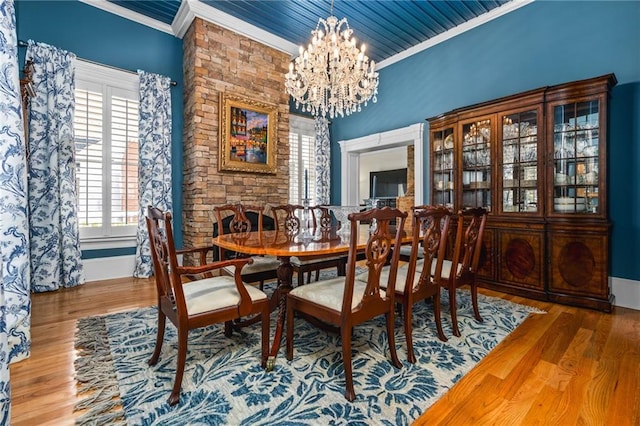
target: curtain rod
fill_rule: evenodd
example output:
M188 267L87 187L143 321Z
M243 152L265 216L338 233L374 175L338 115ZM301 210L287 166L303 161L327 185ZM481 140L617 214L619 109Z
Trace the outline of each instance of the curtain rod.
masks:
M86 62L88 62L97 65L106 67L120 71L121 71L133 74L137 74L137 72L109 65L108 65L93 61L82 58L78 58ZM18 40L18 46L21 47L27 47L28 43L22 40ZM172 80L171 83L170 81L171 86L177 86L177 82Z

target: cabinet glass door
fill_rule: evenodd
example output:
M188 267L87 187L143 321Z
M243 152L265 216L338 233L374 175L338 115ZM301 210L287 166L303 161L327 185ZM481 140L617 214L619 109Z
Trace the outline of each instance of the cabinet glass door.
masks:
M453 128L448 128L443 130L433 131L431 135L432 145L433 164L432 195L432 203L436 205L443 205L449 208L454 208L454 178L455 174L454 159L454 136Z
M462 208L481 207L491 210L491 151L492 133L491 120L487 119L462 125Z
M599 177L599 104L597 100L583 102L571 103L553 107L554 114L553 139L554 143L553 164L553 212L565 214L584 213L598 213Z
M531 212L535 213L539 211L538 194L538 115L537 110L533 110L506 115L502 117L502 208L502 212Z

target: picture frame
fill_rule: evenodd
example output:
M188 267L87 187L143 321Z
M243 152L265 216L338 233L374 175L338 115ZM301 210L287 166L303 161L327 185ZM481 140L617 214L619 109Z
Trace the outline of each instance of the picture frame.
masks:
M219 171L229 171L272 174L277 172L276 158L277 148L277 106L259 101L230 94L220 93L219 150Z

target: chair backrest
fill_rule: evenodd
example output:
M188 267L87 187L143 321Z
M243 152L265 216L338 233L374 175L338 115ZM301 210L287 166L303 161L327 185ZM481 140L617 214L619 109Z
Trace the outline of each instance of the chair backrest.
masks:
M459 211L453 257L453 265L460 265L457 275L459 277L465 274L475 274L478 269L484 231L488 214L487 210L479 207Z
M186 308L182 286L176 284L181 282L177 272L180 268L178 264L172 229L172 216L170 212L164 212L159 209L152 206L148 206L146 216L146 220L154 269L154 273L158 295L160 299L166 298L174 300L179 312L186 312Z
M247 205L238 203L212 207L211 211L213 215L214 224L213 229L213 236L232 234L240 235L255 231L271 230L275 229L275 221L264 214L264 207L255 205ZM219 248L217 259L227 259L236 257L236 253Z
M283 231L289 234L295 234L300 230L305 212L304 206L293 204L285 204L271 207L271 211L274 218L276 230ZM315 230L316 226L316 217L315 208L310 207L308 210L309 217L307 218L308 222L308 226Z
M412 208L412 248L408 266L406 285L416 287L427 284L439 285L438 281L441 276L444 259L446 255L450 221L452 214L451 210L443 206L417 206ZM417 263L421 253L423 262L419 282L413 282ZM406 295L412 288L405 288Z
M351 226L348 258L342 309L343 314L351 312L359 250L358 251L359 232L366 232L368 228L359 226L363 223L369 223L374 220L377 222L375 228L370 232L364 252L365 265L368 270L366 287L362 299L355 310L366 309L374 314L385 311L385 307L389 302L393 307L395 286L400 252L394 247L400 247L407 213L394 208L386 207L382 208L376 208L362 212L349 214L348 218ZM391 256L390 269L384 298L382 298L380 281L384 266L387 265Z
M333 221L330 210L327 206L320 205L309 208L312 210L316 220L316 224L323 230L329 229L333 226Z

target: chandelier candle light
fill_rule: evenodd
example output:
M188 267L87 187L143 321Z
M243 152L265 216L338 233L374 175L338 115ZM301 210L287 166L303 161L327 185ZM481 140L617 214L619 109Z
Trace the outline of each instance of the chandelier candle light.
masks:
M377 102L378 74L375 70L375 62L365 55L366 46L362 44L360 50L356 46L356 39L352 37L353 31L349 26L346 18L339 20L334 16L330 16L325 20L320 18L316 29L312 31L312 40L306 49L300 45L300 55L290 63L289 71L285 76L285 90L295 99L296 109L302 105L302 112L306 111L315 116L343 117L352 113L361 111L361 104L367 105L369 100Z

